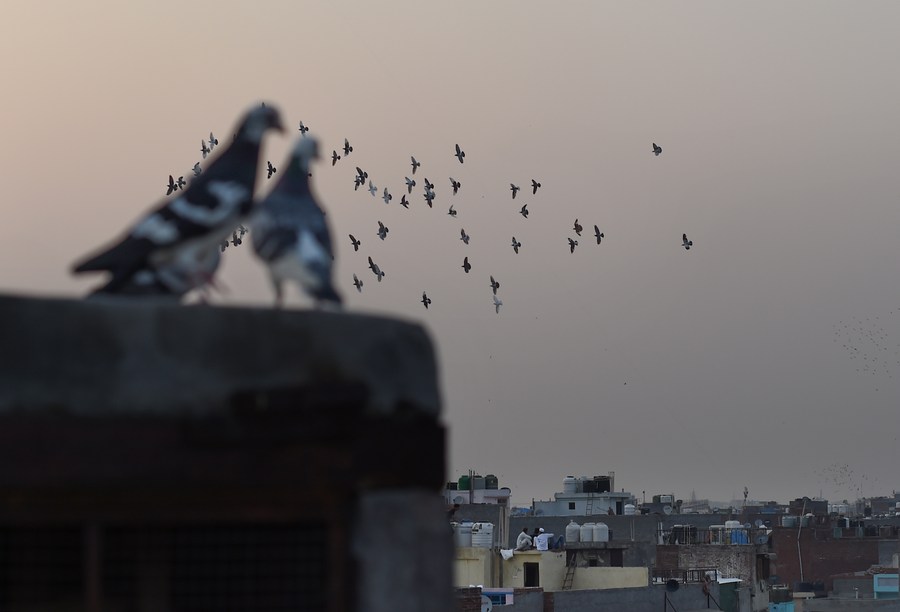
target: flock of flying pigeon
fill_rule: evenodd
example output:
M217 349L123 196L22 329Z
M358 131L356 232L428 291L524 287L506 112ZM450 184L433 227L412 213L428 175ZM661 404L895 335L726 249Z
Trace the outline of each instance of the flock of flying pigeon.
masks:
M261 142L267 130L284 131L278 110L264 104L250 110L239 124L232 143L211 160L205 170L196 162L191 181L170 174L165 199L136 223L118 242L74 266L74 273L106 271L109 275L106 283L94 291L93 295L164 296L180 299L190 291L216 287L214 278L224 251L229 245L238 246L250 230L253 249L268 269L278 307L283 303L283 282L293 281L319 303L339 305L342 301L332 282L333 253L331 236L323 210L310 191L310 163L318 157L318 142L307 134L310 128L299 122L300 135L278 181L262 201L256 203L254 195ZM355 166L354 191L363 185L373 198L379 195L386 205L394 200L387 186L380 192L363 168ZM406 194L402 194L400 205L408 210L421 163L411 155L411 176L405 176ZM219 142L212 132L200 144L204 160L218 148ZM429 208L433 208L437 187L425 177L422 196ZM346 137L342 148L331 152L332 167L354 151ZM491 274L490 285L495 312L499 314L503 301L497 295L500 284ZM569 250L573 254L584 229L576 217L572 228L577 238L568 237ZM367 265L380 283L385 273L369 254ZM379 219L376 236L384 242L391 230ZM454 197L462 189L462 181L450 176L450 188ZM466 153L457 143L453 155L461 165L465 162ZM266 160L267 179L271 179L279 170ZM513 235L510 245L517 255L523 244ZM467 255L460 266L467 275L473 267ZM606 235L594 224L594 236L598 245ZM354 272L352 285L362 293L363 282ZM358 252L362 241L348 234L354 252ZM433 301L423 290L421 302L427 310ZM532 195L537 195L542 183L531 178ZM460 240L468 246L471 236L461 227ZM521 187L510 182L511 197L514 201ZM683 234L682 247L688 251L694 244ZM527 220L529 212L527 202L518 212ZM455 219L458 213L452 203L447 214ZM653 142L652 153L659 156L663 149Z

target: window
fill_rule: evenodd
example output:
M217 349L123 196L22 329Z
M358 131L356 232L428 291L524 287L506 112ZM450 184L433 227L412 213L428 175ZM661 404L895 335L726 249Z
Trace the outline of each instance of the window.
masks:
M576 506L575 502L569 502L568 505L568 509L571 510L575 510Z
M524 563L525 577L525 587L540 587L539 567L539 563L531 562Z
M623 549L610 549L610 567L624 567L623 553Z

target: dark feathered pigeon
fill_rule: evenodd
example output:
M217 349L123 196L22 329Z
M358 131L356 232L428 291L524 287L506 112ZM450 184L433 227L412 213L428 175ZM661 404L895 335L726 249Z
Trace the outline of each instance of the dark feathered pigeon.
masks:
M510 183L510 189L512 193L512 199L515 199L518 191L520 187L514 184Z
M466 232L464 228L462 228L461 231L461 238L460 238L467 246L469 243L470 237Z
M201 152L203 159L205 159L211 151L208 147L205 140L201 140Z
M94 296L108 295L125 296L150 296L178 300L194 289L202 290L208 286L215 286L213 278L218 267L224 248L212 248L199 253L200 258L194 261L174 260L158 268L150 267L143 268L135 273L123 284L111 290L108 284L92 292Z
M389 228L380 221L378 221L378 229L377 234L382 241L384 241L386 237L389 232Z
M354 283L353 283L359 293L361 293L363 284L363 281L360 280L354 272L353 277Z
M455 218L457 215L457 211L455 210L453 205L451 205L448 212L448 215Z
M173 175L169 175L169 182L168 182L166 195L168 196L177 190L177 185L174 179Z
M597 244L601 244L601 241L604 236L604 233L600 232L598 225L594 225L595 232L595 236L597 241Z
M427 310L432 301L429 297L428 297L426 292L423 292L421 301Z
M655 143L652 143L652 150L655 156L659 156L662 152L662 148Z
M570 253L574 253L575 248L578 244L578 241L571 238L568 238L568 240L570 248Z
M405 194L403 194L401 198L400 205L408 209L409 207L409 203Z
M457 143L455 146L455 155L459 161L460 163L464 163L465 153L460 147Z
M141 219L122 240L111 247L77 264L72 271L76 273L95 271L110 271L112 277L105 289L109 292L115 292L129 282L134 274L144 269L159 270L167 266L187 268L194 262L205 260L207 250L215 250L241 220L247 216L251 208L261 141L268 129L283 130L278 111L270 106L259 106L248 112L242 121L233 143L217 154L205 171L174 199L163 203Z
M340 304L341 300L332 283L332 270L333 256L331 236L323 211L310 190L309 169L311 161L318 157L318 144L314 138L300 137L295 145L283 175L259 206L252 219L254 224L251 236L255 252L266 263L275 292L277 306L283 301L283 281L293 281L315 299Z
M343 149L344 157L349 156L349 154L353 151L353 147L350 144L347 138L345 138L344 145Z
M385 186L383 193L383 199L386 204L389 204L392 199L393 196L389 192L387 188Z
M176 182L178 187L178 188L183 190L187 184L183 176L179 176Z
M686 235L687 234L683 234L683 243L682 245L685 250L689 250L693 245L693 241L688 239Z
M429 181L429 180L426 176L425 181L425 189L428 190L434 190L435 185Z
M416 184L415 180L405 176L405 180L409 194L413 193L412 192L413 186L414 188Z
M516 240L515 236L513 236L511 245L513 248L516 254L518 254L519 253L519 249L522 245L522 243Z
M416 169L421 166L421 163L416 160L414 156L411 156L411 158L412 174L415 175Z
M358 166L356 167L357 175L360 180L363 184L368 177L368 173L364 171L359 167Z
M527 204L525 204L520 208L520 213L523 217L527 219L529 214L529 212L527 208Z
M426 190L424 197L430 209L433 205L433 201L435 197L435 193L431 190Z
M196 162L192 169L193 173L195 177L199 177L201 175L202 171L201 167L199 162Z
M302 121L300 121L298 130L300 131L302 136L306 136L306 133L310 130L307 126L306 127Z
M451 184L453 191L453 195L456 195L458 191L461 186L461 182L460 182L456 180L452 177L450 177Z
M277 173L277 168L269 161L267 161L267 179L271 179L273 175L273 174Z
M464 260L463 265L461 266L464 270L465 273L469 273L471 266L468 261L468 257L465 257Z
M332 157L332 166L334 166L335 165L337 161L341 159L341 156L337 154L337 150L333 150Z
M368 258L369 267L377 277L380 283L385 274L376 263L372 259L370 255Z
M577 235L580 236L583 229L583 226L579 224L578 220L576 217L573 227L574 230Z
M535 195L539 187L540 188L542 184L538 182L533 179L531 180L533 191L533 195Z
M494 295L496 295L497 290L500 286L500 283L494 279L494 278L491 274L490 279L490 286Z
M357 240L352 234L349 234L349 238L351 239L351 243L354 249L354 251L358 251L361 244L361 241Z

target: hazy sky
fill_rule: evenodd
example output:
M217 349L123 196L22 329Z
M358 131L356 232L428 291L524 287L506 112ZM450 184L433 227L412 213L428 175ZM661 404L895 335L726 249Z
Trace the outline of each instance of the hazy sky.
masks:
M0 248L0 290L44 295L81 296L102 279L69 276L70 263L116 236L164 196L168 174L188 174L210 129L227 144L237 116L258 99L279 105L293 133L270 138L263 156L280 166L302 119L328 154L348 137L355 151L333 169L326 158L313 171L337 244L337 282L351 312L389 314L423 322L437 343L449 436L450 479L470 469L497 474L519 504L561 490L563 476L616 472L617 489L729 499L748 487L752 498L781 500L820 493L838 499L889 492L897 486L900 385L900 205L896 151L900 4L893 2L452 2L127 2L3 2L0 68L6 92L0 119L5 225ZM273 296L263 269L246 246L227 249L220 276L231 292L214 300L222 305L270 304ZM395 195L391 206L352 186L355 164ZM422 162L409 211L398 206L412 153ZM576 216L587 230L573 255L566 243ZM438 186L434 209L428 209L420 193L424 176ZM500 280L501 314L494 314L488 275ZM365 265L368 254L387 272L380 285ZM375 237L378 219L391 229L386 242ZM293 291L290 307L307 308L311 302ZM590 235L596 222L607 236L599 247ZM468 153L463 166L452 155L457 141ZM366 282L361 296L351 286L354 271ZM364 241L358 254L349 247L348 232ZM450 175L463 182L459 195L450 196ZM427 313L418 301L424 289L434 301ZM689 253L680 247L683 231L695 242ZM527 188L532 177L544 185L535 197ZM518 256L509 245L513 234L524 244ZM460 227L471 235L470 246L459 241ZM465 255L473 266L468 276L460 269ZM514 202L509 182L524 187ZM651 141L664 147L654 158Z

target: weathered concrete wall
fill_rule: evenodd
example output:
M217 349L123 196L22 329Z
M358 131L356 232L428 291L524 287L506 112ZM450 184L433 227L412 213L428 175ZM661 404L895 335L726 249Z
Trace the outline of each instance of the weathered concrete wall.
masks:
M472 585L481 585L487 587L499 587L492 575L493 564L498 563L496 552L488 548L470 547L456 547L454 565L454 580L453 584L457 587L468 587Z
M509 609L503 608L503 612L544 612L544 593L542 589L517 589L514 594L514 602Z
M626 588L645 587L649 585L649 573L648 568L640 567L580 567L575 570L572 588L574 590L615 589Z
M741 579L744 585L752 585L755 577L756 546L734 545L721 546L707 545L682 545L678 547L678 562L680 568L692 568L713 567L718 568L720 577Z
M592 591L570 591L547 593L555 612L591 612L604 611L657 612L663 609L664 597L668 596L669 600L676 610L694 610L707 609L707 598L700 585L684 585L675 593L667 593L664 587L658 586L639 588L600 590ZM714 583L711 590L712 596L718 599L718 587ZM545 604L545 610L549 609Z

